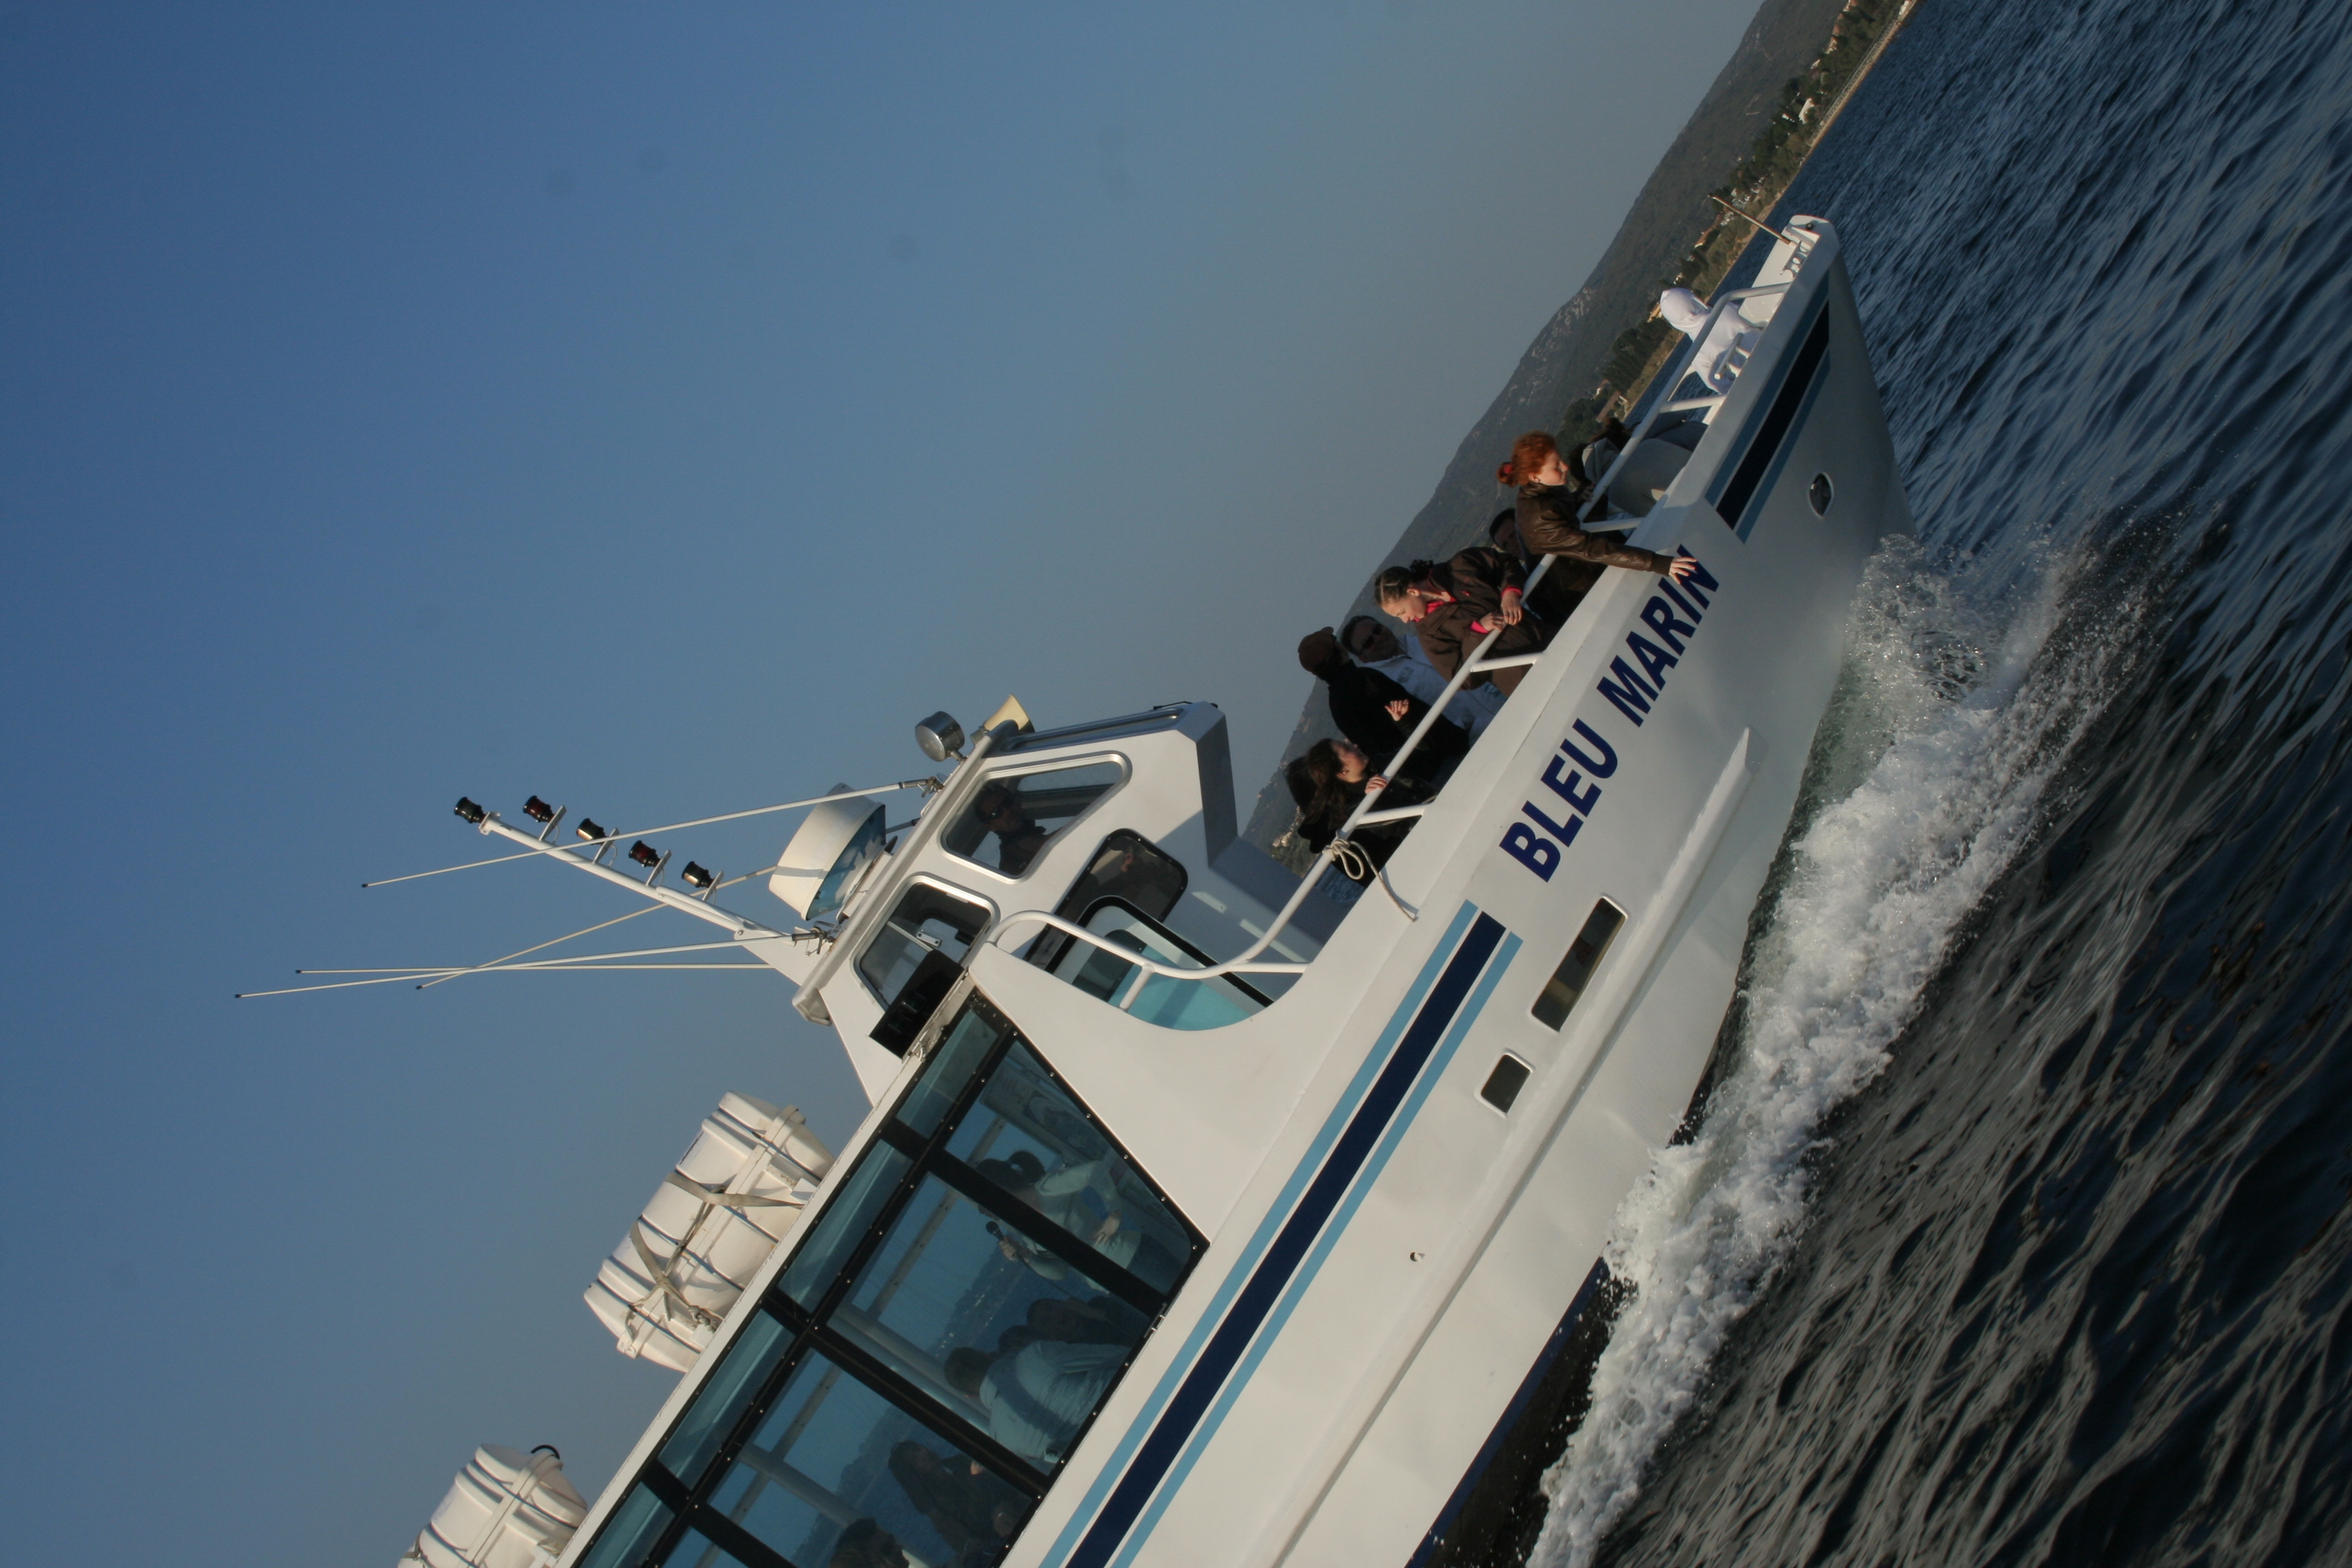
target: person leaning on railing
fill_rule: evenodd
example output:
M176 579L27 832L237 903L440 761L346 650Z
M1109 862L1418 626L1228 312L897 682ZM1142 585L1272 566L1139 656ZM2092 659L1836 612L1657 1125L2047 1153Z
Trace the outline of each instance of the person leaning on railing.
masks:
M1381 611L1412 626L1433 667L1449 680L1493 632L1501 631L1486 655L1496 658L1540 651L1549 637L1549 626L1523 607L1526 574L1516 560L1491 547L1475 546L1463 550L1443 565L1424 560L1383 570L1375 581L1375 595ZM1473 675L1467 686L1491 682L1507 697L1526 675L1525 665Z
M1287 764L1285 780L1299 810L1295 831L1310 847L1319 853L1330 845L1370 788L1381 788L1380 807L1384 810L1424 804L1435 795L1435 787L1413 771L1420 760L1417 754L1394 780L1376 774L1371 758L1348 742L1324 740ZM1414 826L1412 818L1359 827L1349 839L1358 853L1342 861L1342 870L1355 882L1369 883Z
M1685 578L1696 564L1690 557L1671 556L1627 544L1613 534L1585 532L1577 515L1591 499L1589 491L1573 485L1571 472L1554 438L1548 432L1531 431L1517 437L1511 458L1497 469L1498 481L1517 487L1517 522L1520 538L1530 551L1599 565Z

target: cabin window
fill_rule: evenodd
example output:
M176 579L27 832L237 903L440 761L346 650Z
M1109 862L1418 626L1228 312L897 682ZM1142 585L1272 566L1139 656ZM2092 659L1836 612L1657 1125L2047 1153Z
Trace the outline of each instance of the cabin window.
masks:
M972 943L992 920L992 912L985 903L935 884L919 880L905 890L894 910L857 959L856 970L887 1010L909 992L936 988L933 1005L946 994L939 978L959 973Z
M1268 1004L1265 995L1233 975L1194 982L1154 973L1135 987L1137 966L1102 947L1066 938L1067 944L1052 971L1087 994L1118 1005L1130 988L1138 991L1127 1010L1146 1022L1172 1029L1193 1030L1221 1027L1252 1015ZM1172 967L1190 969L1208 968L1209 957L1121 899L1099 900L1083 922L1086 929L1103 934L1113 946Z
M994 775L985 780L940 838L948 851L1010 878L1024 876L1055 834L1086 812L1121 781L1125 769L1118 761L1103 760L1077 765Z
M966 1565L996 1563L1111 1392L1202 1249L1202 1240L1002 1016L975 996L941 1037L924 1069L803 1235L782 1276L727 1348L584 1557L593 1567L810 1568L875 1542L870 1558Z

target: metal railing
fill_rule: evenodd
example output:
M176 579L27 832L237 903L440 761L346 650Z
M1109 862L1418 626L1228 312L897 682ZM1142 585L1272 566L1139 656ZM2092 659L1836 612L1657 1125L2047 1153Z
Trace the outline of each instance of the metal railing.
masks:
M1380 810L1376 803L1385 789L1370 788L1258 939L1233 959L1200 968L1179 967L1150 959L1063 917L1040 910L1020 910L1003 917L988 940L1002 948L1010 931L1033 925L1059 931L1133 966L1108 999L1123 1011L1129 1011L1154 975L1197 982L1242 973L1304 973L1307 963L1262 960L1334 864L1353 850L1349 837L1356 828L1417 818L1437 802ZM1746 300L1784 294L1812 245L1801 242L1788 264L1790 278L1782 282L1719 292L1691 346L1669 366L1668 400L1652 408L1594 489L1579 523L1593 531L1620 531L1636 526L1641 518L1604 521L1610 487L1663 415L1719 408L1729 392L1673 401L1669 395L1689 371L1688 363L1727 311ZM1459 668L1380 775L1395 778L1454 698L1474 677L1533 664L1547 651L1489 658L1488 651L1508 627L1497 626ZM1372 878L1408 920L1419 920L1419 911L1400 897L1380 866ZM1527 577L1530 590L1560 557L1545 555ZM1816 242L1819 237L1791 225L1791 232Z

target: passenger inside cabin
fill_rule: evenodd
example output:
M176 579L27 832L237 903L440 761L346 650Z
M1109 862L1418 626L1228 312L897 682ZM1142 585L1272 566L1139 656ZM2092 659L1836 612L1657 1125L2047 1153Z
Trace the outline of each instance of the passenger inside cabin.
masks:
M910 1568L909 1561L898 1540L870 1517L857 1520L844 1529L827 1560L827 1568Z
M1091 1413L1129 1353L1122 1345L1036 1342L1009 1354L993 1354L967 1344L948 1352L943 1373L950 1386L976 1401L985 1414L987 1429L997 1441L1043 1468L1051 1469L1059 1463L1071 1438Z
M1424 560L1384 570L1375 581L1375 595L1382 611L1412 626L1433 668L1450 679L1493 632L1501 631L1486 656L1502 658L1540 651L1548 638L1549 628L1523 606L1525 574L1517 562L1493 548L1472 546L1442 564ZM1526 665L1475 674L1465 685L1491 683L1507 698L1525 677Z
M1565 557L1598 567L1612 567L1671 576L1679 582L1696 566L1692 557L1667 555L1627 544L1612 533L1586 532L1578 516L1589 499L1589 490L1576 480L1552 434L1532 430L1517 438L1511 458L1498 468L1498 480L1517 484L1517 526L1522 541L1531 552Z
M1598 579L1602 569L1589 563L1562 560L1529 583L1526 597L1528 606L1556 631L1562 626L1586 593ZM1489 541L1496 551L1516 561L1531 578L1539 558L1528 550L1517 531L1516 508L1498 512L1489 523Z
M892 1447L887 1463L891 1476L953 1553L957 1562L992 1562L1003 1543L1018 1528L1020 1515L1001 1485L958 1470L925 1444L904 1439Z
M1337 634L1328 626L1308 635L1297 647L1298 663L1327 688L1327 702L1333 722L1349 741L1377 759L1393 758L1428 711L1428 704L1385 674L1356 665L1341 650ZM1443 718L1432 725L1414 753L1423 772L1435 777L1468 751L1469 738L1461 726Z
M1051 836L1049 830L1033 821L1013 788L1003 783L990 783L974 796L974 816L999 841L999 868L1008 876L1019 876Z
M1182 1258L1162 1240L1129 1221L1126 1201L1105 1161L1094 1160L1067 1164L1048 1173L1035 1153L1021 1149L1008 1156L977 1161L974 1170L1069 1234L1089 1242L1105 1258L1155 1287L1166 1288L1181 1273ZM999 1250L1042 1278L1060 1281L1073 1273L1066 1262L1025 1239L1000 1234Z
M1341 641L1348 653L1364 667L1388 676L1423 702L1435 703L1443 694L1447 679L1437 672L1416 639L1404 643L1376 616L1360 615L1349 619L1340 630ZM1445 710L1447 721L1459 723L1474 740L1501 710L1502 694L1489 684L1457 690Z
M1347 742L1320 741L1286 767L1286 781L1299 809L1297 832L1318 853L1328 847L1368 791L1376 786L1382 790L1376 809L1424 804L1434 795L1434 789L1418 778L1404 775L1391 781L1372 772L1370 757ZM1359 827L1349 840L1360 854L1341 861L1341 869L1358 883L1369 883L1414 826L1414 818Z

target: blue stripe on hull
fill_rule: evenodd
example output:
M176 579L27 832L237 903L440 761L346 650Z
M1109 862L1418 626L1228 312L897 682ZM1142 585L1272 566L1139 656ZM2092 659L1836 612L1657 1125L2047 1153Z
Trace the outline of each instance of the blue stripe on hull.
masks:
M1465 904L1331 1116L1183 1348L1047 1557L1070 1568L1099 1568L1133 1555L1166 1501L1152 1505L1164 1479L1180 1479L1215 1426L1240 1389L1227 1382L1249 1357L1253 1340L1276 1314L1296 1277L1302 1287L1330 1247L1315 1243L1368 1164L1377 1171L1429 1089L1412 1090L1433 1056L1450 1055L1477 1011L1453 1027L1466 1002L1482 1004L1504 965L1496 963L1482 987L1477 982L1500 947L1506 963L1517 943L1496 920ZM1145 1529L1129 1540L1139 1520Z

